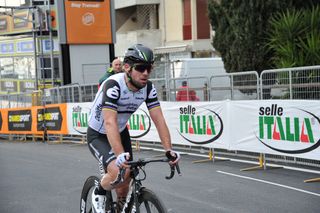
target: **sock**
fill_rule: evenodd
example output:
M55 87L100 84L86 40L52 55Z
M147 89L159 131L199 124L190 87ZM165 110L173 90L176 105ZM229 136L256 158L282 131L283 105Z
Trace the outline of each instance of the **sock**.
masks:
M103 188L99 182L99 184L97 188L96 186L94 193L100 195L105 195L106 194L106 190L104 189Z

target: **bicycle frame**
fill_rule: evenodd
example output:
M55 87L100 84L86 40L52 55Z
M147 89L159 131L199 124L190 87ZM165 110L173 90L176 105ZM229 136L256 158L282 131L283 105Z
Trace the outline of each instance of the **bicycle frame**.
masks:
M130 173L131 181L129 185L129 191L126 198L126 201L121 212L122 213L126 213L124 212L129 211L131 206L132 206L132 212L140 213L139 200L138 201L140 193L141 195L141 190L144 188L141 181L145 179L146 175L143 179L139 179L138 177L140 173L140 170L145 171L141 168L144 166L148 163L155 162L167 162L170 160L166 159L153 159L155 160L150 160L146 161L142 160L128 162L128 165L131 165L130 169ZM180 170L178 165L174 166L170 166L171 170L170 176L166 176L166 179L170 179L174 176L175 170L176 168L178 173L180 176ZM122 181L123 179L125 169L120 169L117 179L114 182L115 184ZM133 196L133 201L132 199Z

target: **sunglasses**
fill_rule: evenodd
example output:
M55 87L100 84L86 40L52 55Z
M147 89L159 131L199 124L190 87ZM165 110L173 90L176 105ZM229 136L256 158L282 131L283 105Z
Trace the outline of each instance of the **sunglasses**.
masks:
M149 75L150 74L152 70L152 68L153 68L151 64L134 64L132 67L137 71L141 73L143 73L145 72L146 69Z

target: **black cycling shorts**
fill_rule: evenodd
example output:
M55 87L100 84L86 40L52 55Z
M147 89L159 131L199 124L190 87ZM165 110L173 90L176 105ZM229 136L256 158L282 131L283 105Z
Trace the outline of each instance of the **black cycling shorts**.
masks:
M94 156L99 162L100 170L102 169L101 164L105 170L111 161L115 160L116 158L115 154L113 152L106 135L98 132L89 127L88 126L87 133L87 140L89 149ZM130 154L130 159L128 160L132 160L132 150L131 141L128 129L126 128L120 133L122 145L124 149L125 152L129 152Z

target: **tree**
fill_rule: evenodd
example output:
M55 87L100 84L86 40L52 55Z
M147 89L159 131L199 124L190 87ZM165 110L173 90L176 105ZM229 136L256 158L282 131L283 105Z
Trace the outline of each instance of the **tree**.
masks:
M273 53L272 63L278 68L316 65L320 64L320 7L318 6L311 9L287 10L284 12L276 14L270 21L270 32L268 36L269 41L268 46Z
M319 0L289 0L285 1L281 0L267 0L263 1L249 0L219 0L209 0L208 11L212 27L215 31L215 35L213 39L213 45L216 50L219 51L224 62L227 72L235 72L255 70L259 72L263 70L272 68L273 64L269 62L274 53L267 48L267 35L270 28L269 19L275 14L286 9L303 7L308 8L312 5L319 3Z
M287 10L274 16L270 21L271 29L270 29L268 46L274 54L272 61L274 65L278 68L296 67L318 65L320 64L320 6L317 6L310 9L291 10ZM320 79L320 71L316 69L315 70L292 72L291 75L294 93L294 98L303 99L319 99L320 89L319 85ZM289 73L285 72L277 75L278 83L281 84L288 84L287 79L289 79Z

